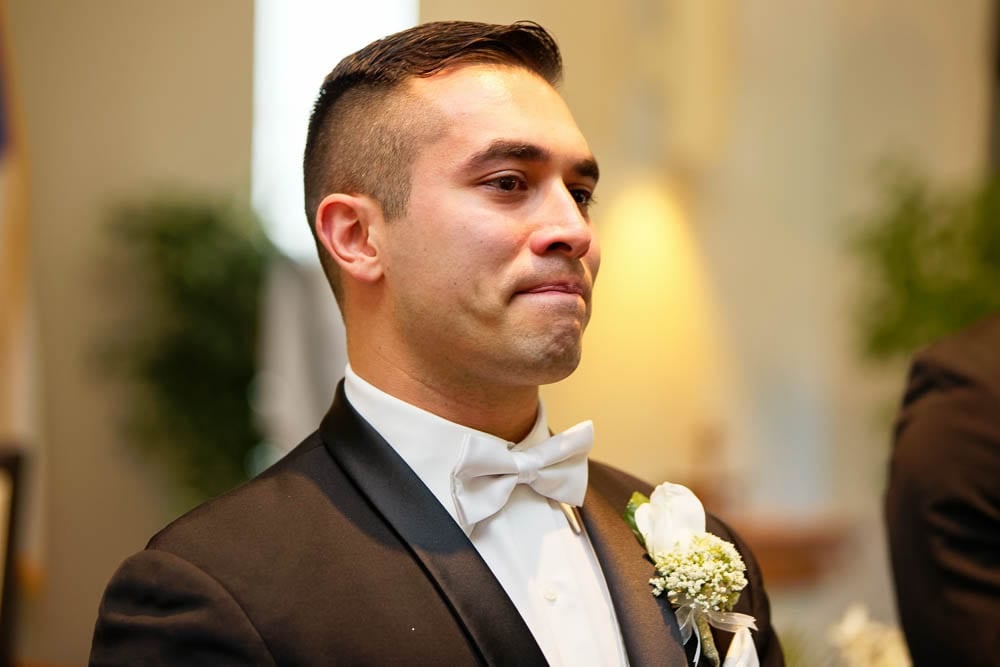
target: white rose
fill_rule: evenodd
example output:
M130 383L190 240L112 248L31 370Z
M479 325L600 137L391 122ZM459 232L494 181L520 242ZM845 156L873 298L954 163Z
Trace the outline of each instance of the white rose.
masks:
M650 502L640 505L635 512L636 526L644 538L646 549L654 561L660 556L670 552L679 544L686 544L694 534L705 532L705 514L703 506L696 496L685 486L669 483L663 483L656 487L650 497Z

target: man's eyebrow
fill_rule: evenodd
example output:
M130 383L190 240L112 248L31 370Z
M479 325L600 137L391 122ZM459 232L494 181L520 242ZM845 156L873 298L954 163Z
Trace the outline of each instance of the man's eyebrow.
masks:
M466 169L473 170L483 167L491 163L506 160L512 160L530 162L543 162L552 158L551 153L546 149L534 144L522 142L505 140L496 140L484 149L473 155L466 163ZM578 175L597 181L599 177L599 170L596 160L592 158L585 158L574 164L572 168Z
M587 158L576 163L573 168L579 175L591 179L596 182L599 180L600 172L596 159L592 158Z

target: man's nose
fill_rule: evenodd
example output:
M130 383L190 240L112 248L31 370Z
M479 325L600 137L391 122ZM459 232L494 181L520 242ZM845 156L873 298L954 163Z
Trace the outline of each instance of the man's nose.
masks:
M547 197L541 213L542 217L531 239L531 251L538 255L561 253L575 259L585 256L589 250L593 239L593 233L589 220L569 190L560 184Z

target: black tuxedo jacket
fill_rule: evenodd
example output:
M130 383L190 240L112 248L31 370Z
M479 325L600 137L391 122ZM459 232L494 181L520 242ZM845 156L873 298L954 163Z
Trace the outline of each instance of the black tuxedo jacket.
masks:
M1000 315L927 347L915 356L896 426L885 509L899 615L915 667L946 665L984 667L1000 664Z
M261 476L183 516L154 537L145 550L126 560L110 581L99 609L90 664L97 665L545 665L544 657L517 610L459 526L397 454L348 404L341 388L319 430ZM650 491L650 486L606 466L591 463L589 487L581 514L609 586L631 665L689 665L673 613L649 592L653 566L620 516L633 490ZM769 605L755 560L742 542L723 524L710 517L708 529L736 543L747 562L749 582L737 609L757 617L756 645L766 667L783 665L780 648L770 625ZM722 656L732 635L717 633Z

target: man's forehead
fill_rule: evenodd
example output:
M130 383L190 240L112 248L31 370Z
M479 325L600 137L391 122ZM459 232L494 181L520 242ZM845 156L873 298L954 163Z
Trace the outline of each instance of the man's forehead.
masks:
M527 69L506 65L484 64L468 64L452 67L430 76L411 80L407 93L420 102L415 112L437 117L440 132L436 138L458 140L467 158L482 163L488 159L519 158L537 161L558 157L580 162L593 161L589 148L572 115L559 93L544 79Z
M457 116L478 111L488 112L503 104L533 105L539 107L550 105L549 112L557 108L566 122L575 126L575 121L557 90L546 80L531 70L518 66L490 63L471 63L451 66L426 77L411 77L407 82L407 92L449 116Z

